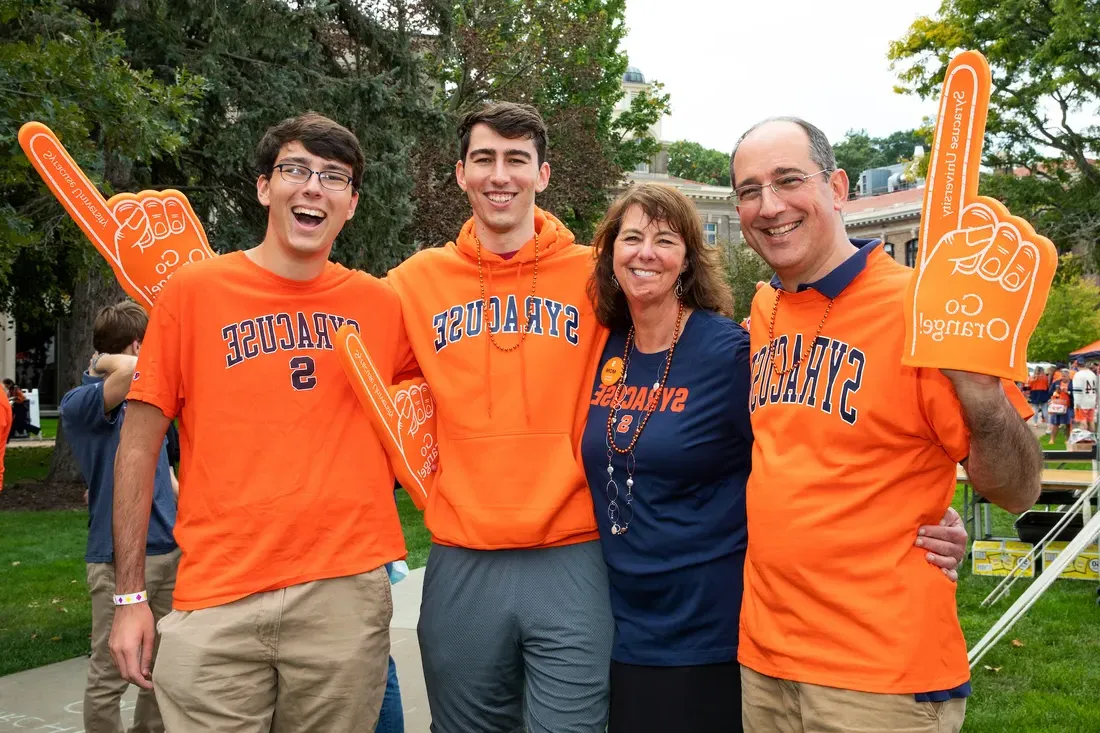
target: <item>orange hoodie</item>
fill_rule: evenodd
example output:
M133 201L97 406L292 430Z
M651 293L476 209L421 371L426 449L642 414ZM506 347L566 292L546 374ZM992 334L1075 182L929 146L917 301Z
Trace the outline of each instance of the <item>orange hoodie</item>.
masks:
M424 515L435 542L474 549L534 548L597 540L593 506L578 454L587 412L587 396L607 333L597 322L586 290L593 263L591 248L575 244L573 234L555 217L536 208L535 223L539 245L535 293L531 294L535 265L535 239L530 240L509 260L481 247L481 276L488 302L488 324L498 344L506 348L519 342L525 312L531 308L530 332L522 345L506 353L495 348L486 333L473 218L464 225L456 242L417 253L389 273L387 280L399 294L407 333L417 361L436 398L439 443L440 471Z

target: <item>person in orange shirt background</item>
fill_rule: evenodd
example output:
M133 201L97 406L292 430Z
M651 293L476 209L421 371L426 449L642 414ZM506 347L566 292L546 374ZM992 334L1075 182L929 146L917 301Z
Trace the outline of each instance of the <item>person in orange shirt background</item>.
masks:
M268 211L267 232L258 246L188 265L171 277L154 306L128 394L128 412L115 465L114 528L117 609L110 641L111 653L126 680L155 691L167 731L258 732L270 729L348 733L373 730L386 686L392 601L385 563L404 557L406 549L392 493L394 476L382 446L352 390L333 347L333 334L345 322L357 326L384 380L391 380L410 359L396 294L377 279L328 261L334 240L355 213L365 162L358 139L347 129L320 115L309 114L283 121L266 132L257 149L257 199ZM169 422L180 417L181 458L179 505L175 536L182 552L171 612L157 626L162 641L150 681L153 621L144 590L144 559L153 474Z
M1048 419L1047 406L1050 394L1050 379L1041 366L1037 366L1034 371L1028 383L1028 397L1034 411L1035 425L1046 423Z
M0 490L3 489L4 464L7 442L12 427L13 419L13 414L10 402L6 397L0 398Z
M1073 417L1073 404L1072 393L1070 389L1070 381L1064 378L1055 382L1051 392L1049 403L1047 409L1049 416L1051 445L1058 439L1059 427L1064 426L1066 439L1068 440L1071 429Z
M1022 512L1038 498L1042 453L1022 418L1031 416L1015 386L985 375L904 367L902 301L912 271L894 262L877 243L849 241L842 214L849 188L847 174L838 168L829 140L817 127L797 118L773 118L741 135L730 161L742 232L750 246L777 272L772 284L759 289L753 301L750 334L753 455L746 500L749 532L739 650L745 729L754 731L859 730L953 733L961 729L970 688L966 646L957 617L954 586L911 545L916 527L937 519L953 500L957 463L964 464L977 491L1009 511Z

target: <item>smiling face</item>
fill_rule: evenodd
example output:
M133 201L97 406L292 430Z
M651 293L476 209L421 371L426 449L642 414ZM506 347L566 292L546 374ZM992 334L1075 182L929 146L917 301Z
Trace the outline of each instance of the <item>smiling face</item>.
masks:
M848 180L843 170L811 177L799 188L779 194L765 185L758 199L737 205L742 232L747 242L782 278L793 274L798 279L822 269L837 247L847 244L840 212L847 198ZM750 184L762 185L792 174L808 176L821 170L822 166L811 159L809 137L797 123L776 120L753 130L738 146L733 166L737 177L735 188Z
M648 306L661 303L667 299L676 299L674 290L677 279L686 269L687 248L682 237L671 228L667 222L650 218L640 206L630 206L623 216L619 232L614 241L613 262L613 271L626 298L631 307Z
M260 176L257 182L257 195L260 203L269 209L268 227L265 242L274 243L279 251L295 259L307 259L313 257L327 258L332 245L345 223L353 217L358 200L358 194L350 185L341 192L322 187L317 176L312 174L304 183L294 183L285 179L277 168L269 176ZM352 165L342 162L323 158L311 153L298 141L281 146L274 165L296 164L317 172L335 172L352 176Z
M456 181L469 198L478 234L484 238L494 235L498 238L508 239L510 235L519 235L516 246L521 246L533 232L525 231L533 226L533 218L535 194L544 190L548 184L550 173L549 163L539 164L535 144L531 139L524 138L510 139L502 136L485 123L478 123L470 131L469 148L465 159L456 163Z

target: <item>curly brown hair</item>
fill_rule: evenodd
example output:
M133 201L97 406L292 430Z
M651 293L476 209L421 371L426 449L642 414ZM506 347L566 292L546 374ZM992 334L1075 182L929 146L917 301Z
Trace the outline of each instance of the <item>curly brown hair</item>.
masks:
M619 234L623 219L631 207L638 206L651 219L667 223L684 241L686 246L685 260L687 267L682 277L684 306L695 309L716 312L728 317L733 316L733 298L724 270L721 251L705 242L700 217L693 203L683 194L671 186L654 183L640 183L629 188L614 201L599 224L593 242L596 264L588 285L588 294L593 303L598 321L608 328L626 328L632 323L625 296L613 279L613 259L614 243Z

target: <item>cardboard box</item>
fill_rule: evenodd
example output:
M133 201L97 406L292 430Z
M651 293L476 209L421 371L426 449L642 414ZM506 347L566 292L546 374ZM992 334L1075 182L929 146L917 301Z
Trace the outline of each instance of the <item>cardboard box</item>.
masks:
M1074 559L1060 574L1060 578L1100 582L1100 554L1097 549L1097 545L1093 543L1078 555ZM1050 542L1043 550L1043 562L1045 567L1054 562L1058 555L1067 547L1068 542Z
M1006 577L1015 569L1018 562L1032 551L1034 545L1018 541L998 540L978 540L973 543L972 552L972 571L974 575L997 576ZM1016 571L1016 575L1027 578L1033 578L1035 574L1034 564L1029 557L1023 563L1020 569Z

